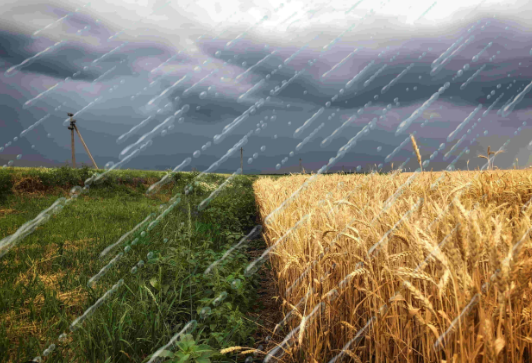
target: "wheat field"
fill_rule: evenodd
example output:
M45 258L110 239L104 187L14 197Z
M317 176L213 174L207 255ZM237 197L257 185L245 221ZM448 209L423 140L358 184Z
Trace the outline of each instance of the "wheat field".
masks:
M532 197L532 173L525 170L490 170L484 171L428 172L417 173L411 183L400 189L415 173L321 176L281 210L264 227L264 237L272 251L270 261L277 277L278 287L285 314L293 317L279 335L278 341L292 333L286 345L280 347L274 361L295 362L527 362L532 362L532 246L530 239L532 206L526 202ZM309 175L295 175L277 180L265 178L254 183L254 190L263 220L308 179ZM308 213L307 217L283 239L284 234ZM386 200L392 200L382 213Z

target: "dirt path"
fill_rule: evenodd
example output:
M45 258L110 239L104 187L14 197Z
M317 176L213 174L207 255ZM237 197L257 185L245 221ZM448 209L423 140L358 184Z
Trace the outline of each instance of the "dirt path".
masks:
M270 268L269 264L265 264L258 273L260 278L260 286L257 291L259 295L259 300L256 305L260 309L258 313L249 314L250 319L256 320L258 324L257 330L254 336L256 343L255 348L259 349L264 352L268 352L282 341L282 337L276 336L270 338L275 327L284 317L281 306L281 302L278 298L279 292L273 272ZM264 251L264 249L253 249L249 248L248 253L251 259L259 257ZM255 362L262 361L266 355L260 354L256 356Z

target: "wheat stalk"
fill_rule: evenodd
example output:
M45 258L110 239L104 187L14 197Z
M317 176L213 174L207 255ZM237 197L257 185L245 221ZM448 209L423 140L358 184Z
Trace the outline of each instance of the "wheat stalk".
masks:
M260 353L261 351L257 349L251 349L249 350L248 350L240 352L241 355L244 355L252 353Z
M422 171L423 171L422 160L419 149L416 142L414 137L413 134L410 134L410 136L413 146L414 149L417 157L418 162Z
M302 319L300 326L300 329L298 338L298 342L300 346L302 345L303 341L304 333L307 321L307 317L305 315Z
M351 357L355 362L356 363L362 363L362 360L356 355L352 352L348 350L346 350L345 353Z
M398 253L393 255L390 255L388 259L391 262L395 262L395 261L404 257L410 256L413 253L409 251L405 251L405 252Z
M229 347L221 350L220 353L221 354L226 354L235 351L245 349L247 349L247 347L235 346L231 347Z
M426 297L416 288L408 281L403 281L404 286L411 292L414 297L415 298L421 302L423 306L435 314L435 312L432 304L428 298Z
M441 297L444 293L447 285L450 279L451 274L449 269L446 269L444 273L437 286L438 286L438 292L440 296Z
M496 152L492 152L490 146L488 146L487 152L487 156L479 154L478 157L481 158L486 159L488 163L490 162L490 156L493 155L495 156L499 154L504 152L504 150L500 150ZM493 159L492 159L490 164L488 164L488 168L489 170L493 170Z
M400 267L396 273L396 274L400 276L404 276L412 278L424 280L436 284L432 277L422 272L415 271L413 268Z

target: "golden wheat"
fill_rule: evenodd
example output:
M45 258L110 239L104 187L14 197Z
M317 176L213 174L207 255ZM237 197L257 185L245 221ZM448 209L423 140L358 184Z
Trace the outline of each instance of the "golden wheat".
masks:
M315 289L287 327L277 338L282 341L288 332L301 324L299 333L295 338L299 344L282 358L282 362L322 362L331 360L358 332L362 338L344 353L353 361L402 363L437 362L483 363L499 361L520 363L530 362L532 358L532 246L528 230L531 226L532 203L523 208L532 196L532 177L529 170L448 171L439 179L441 173L425 172L418 175L385 212L380 214L384 203L414 173L400 173L393 178L389 175L339 175L323 176L301 192L264 227L263 235L270 247L304 215L310 212L311 218L290 234L269 259L278 277L279 295L285 300L284 309L290 312L311 289ZM253 184L262 219L278 207L310 177L303 174L275 180L262 178ZM387 235L388 231L414 206L420 196L424 198L423 208L419 208ZM317 319L305 320L305 315L323 301L327 310ZM421 167L422 161L414 137L412 141ZM371 329L360 330L375 316ZM441 338L443 350L435 350L434 345ZM312 272L297 280L310 265ZM514 246L524 237L521 247L514 251ZM289 296L285 291L297 281ZM382 240L370 257L370 249ZM327 202L318 204L328 194ZM494 155L490 148L488 157ZM437 188L430 188L437 181Z

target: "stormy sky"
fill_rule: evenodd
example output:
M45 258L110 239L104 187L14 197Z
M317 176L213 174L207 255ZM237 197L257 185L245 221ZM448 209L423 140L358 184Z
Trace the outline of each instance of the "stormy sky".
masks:
M373 1L236 1L94 0L90 2L3 0L0 23L0 166L59 166L71 162L71 140L67 113L71 113L98 167L160 170L175 169L234 173L240 166L240 147L243 147L244 173L278 173L299 172L300 164L308 171L316 171L334 159L328 171L380 168L388 171L392 163L414 170L419 166L408 137L414 133L426 169L442 170L453 164L456 169L474 169L486 163L478 154L505 149L493 162L502 169L532 164L530 141L532 36L531 32L532 4L528 1L463 0L441 1L397 0ZM76 163L92 164L76 133Z

